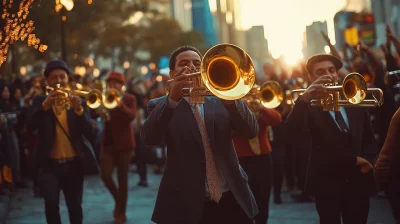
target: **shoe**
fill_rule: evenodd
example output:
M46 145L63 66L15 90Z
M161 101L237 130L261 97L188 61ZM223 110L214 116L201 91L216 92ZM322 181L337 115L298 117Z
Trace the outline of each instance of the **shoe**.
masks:
M116 218L121 216L121 213L119 209L119 207L116 203L113 213L113 214L114 219L118 219Z
M127 217L124 215L120 214L119 216L115 218L114 223L115 224L121 224L126 222L127 221Z
M148 187L148 184L146 180L141 180L138 182L138 186L144 187Z

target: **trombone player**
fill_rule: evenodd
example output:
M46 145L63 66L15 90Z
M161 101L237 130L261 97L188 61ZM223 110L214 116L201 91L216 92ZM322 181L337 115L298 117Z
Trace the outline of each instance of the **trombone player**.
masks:
M308 194L315 196L316 207L322 224L340 224L342 219L344 224L350 224L367 223L369 208L369 196L374 195L376 190L372 173L372 162L377 153L377 147L367 109L360 107L345 107L341 106L339 111L324 111L319 107L311 107L310 102L314 99L326 98L328 93L324 91L326 84L335 83L338 79L338 70L342 68L343 64L339 58L328 54L318 54L309 58L306 65L309 76L312 83L296 101L294 107L287 120L288 134L291 138L294 147L304 144L310 144L311 150L308 168L305 190Z
M247 183L248 179L246 174L239 165L232 141L231 131L234 130L249 139L256 137L258 133L258 121L241 100L222 100L213 96L205 96L203 104L198 103L190 104L189 99L182 94L182 89L194 83L188 80L188 74L201 68L211 66L206 61L217 59L216 67L208 70L216 69L217 73L210 73L209 78L218 80L218 74L235 75L232 64L222 60L221 52L238 52L245 63L238 66L242 69L250 67L250 73L253 67L246 54L231 45L218 45L209 50L204 58L196 48L189 46L180 47L171 54L169 63L170 75L173 79L170 83L169 95L148 101L148 107L149 115L143 126L142 133L142 139L146 145L159 145L165 137L167 144L168 152L165 170L162 178L152 219L155 223L164 224L172 223L179 224L215 224L219 223L242 224L250 224L258 211L253 195ZM218 53L213 55L210 51ZM254 72L251 77L254 78Z
M131 160L132 150L136 147L136 143L134 137L133 127L131 123L134 119L136 115L137 102L135 96L126 92L121 96L123 86L125 82L125 76L121 73L115 72L111 72L107 79L107 88L110 90L115 90L114 94L106 94L105 98L103 103L110 104L117 103L116 107L109 110L104 110L105 106L96 110L97 114L92 114L93 117L101 116L104 123L104 127L102 135L100 154L100 163L101 177L105 185L111 194L115 202L115 206L113 214L116 223L124 223L127 219L126 214L126 210L128 194L128 179L129 165ZM117 168L118 175L118 187L114 182L112 175L115 168ZM109 113L106 117L104 113Z

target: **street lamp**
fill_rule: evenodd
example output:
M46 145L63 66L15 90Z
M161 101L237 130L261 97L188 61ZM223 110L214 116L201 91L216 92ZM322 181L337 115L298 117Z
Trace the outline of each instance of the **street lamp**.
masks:
M65 38L65 20L66 22L65 10L70 11L73 9L74 5L74 4L73 0L55 0L56 2L56 12L60 12L61 18L61 52L62 58L66 63L67 61L66 53Z

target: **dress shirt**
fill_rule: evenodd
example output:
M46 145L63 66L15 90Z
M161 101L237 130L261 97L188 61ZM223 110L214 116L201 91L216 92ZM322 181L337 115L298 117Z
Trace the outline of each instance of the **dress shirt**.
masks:
M347 115L345 110L344 107L341 106L340 108L340 112L348 128L350 128L349 125L349 123ZM333 119L337 125L340 130L340 127L335 118L335 111L329 111L330 114Z
M223 174L223 173L219 167L218 161L215 159L216 166L218 171L218 175L221 189L222 192L226 192L230 190L229 186ZM168 97L168 107L174 109L177 107L180 102L181 101L178 102L174 101ZM209 190L207 182L207 178L206 177L205 188L205 196L208 197L209 195ZM203 104L199 104L200 108L200 112L202 116L202 117L204 121L204 106ZM189 102L188 96L183 98L188 102ZM192 111L195 109L191 104L191 107ZM208 140L211 141L211 139Z
M56 122L56 132L55 137L50 155L51 159L66 159L71 158L76 156L76 153L69 139L65 133L69 134L69 130L67 118L67 111L64 107L53 106L53 110L55 115L60 122ZM63 127L60 126L61 123ZM65 132L63 130L64 128Z

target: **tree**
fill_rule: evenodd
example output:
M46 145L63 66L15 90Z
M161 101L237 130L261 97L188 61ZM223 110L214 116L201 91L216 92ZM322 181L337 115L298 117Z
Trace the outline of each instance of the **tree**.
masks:
M26 41L28 46L31 46L37 49L41 52L44 52L47 48L47 46L42 44L40 39L36 35L34 32L35 31L34 20L29 19L29 14L32 7L35 1L33 0L22 0L18 2L13 2L13 0L3 0L0 6L1 13L0 26L0 67L2 67L3 63L7 61L7 57L9 53L9 48L12 55L12 69L14 73L16 69L16 60L17 56L16 53L16 49L12 46L18 41Z
M123 61L127 60L141 62L135 57L135 53L139 50L145 50L150 52L152 61L157 61L162 56L168 55L178 46L190 44L196 46L200 46L203 41L201 34L197 32L183 32L179 25L176 21L167 18L161 13L149 7L152 1L146 0L93 0L91 4L88 4L88 0L75 0L73 10L64 13L66 17L65 26L65 35L67 55L67 61L70 66L82 65L85 58L92 54L99 56L113 56L112 52L117 48L119 52L119 61ZM36 27L35 32L37 37L48 46L48 50L44 53L35 51L22 45L15 45L18 55L19 60L21 64L31 64L35 61L41 60L47 61L55 57L61 57L61 22L62 14L55 11L55 0L39 0L40 6L31 8L29 17L35 22ZM142 15L141 19L135 23L129 22L133 17L138 15Z

